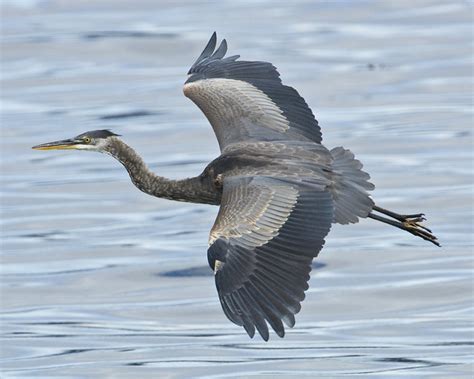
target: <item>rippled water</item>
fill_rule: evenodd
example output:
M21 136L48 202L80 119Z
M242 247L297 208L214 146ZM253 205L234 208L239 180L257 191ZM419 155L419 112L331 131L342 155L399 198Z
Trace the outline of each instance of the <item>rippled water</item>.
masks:
M1 366L3 378L40 378L280 377L471 377L473 360L472 223L473 178L472 155L472 4L467 1L275 1L242 2L160 1L105 1L3 0L2 5L2 229ZM40 152L30 150L31 145L72 136L91 129L111 128L137 149L156 172L173 178L196 175L219 152L213 133L200 111L180 93L187 71L214 29L229 41L231 54L238 53L247 59L268 59L278 66L285 82L299 89L319 118L327 146L349 146L365 164L377 187L374 197L380 205L403 212L424 211L444 247L440 249L399 231L369 220L350 227L334 226L312 274L311 286L296 325L284 339L252 340L239 328L228 322L221 310L206 261L207 235L217 211L216 207L176 203L148 197L134 188L122 167L107 156L77 152Z

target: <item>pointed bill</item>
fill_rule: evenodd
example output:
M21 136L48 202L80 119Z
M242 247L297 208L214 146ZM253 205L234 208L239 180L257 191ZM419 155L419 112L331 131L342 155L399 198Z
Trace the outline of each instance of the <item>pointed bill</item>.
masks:
M49 150L70 149L75 149L78 142L72 139L68 139L64 140L56 141L52 142L38 145L32 147L32 149L39 150Z

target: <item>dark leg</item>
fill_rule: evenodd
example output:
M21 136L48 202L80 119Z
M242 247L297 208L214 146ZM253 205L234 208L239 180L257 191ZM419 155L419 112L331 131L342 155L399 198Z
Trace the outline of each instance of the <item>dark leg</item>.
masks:
M431 233L431 230L426 227L418 224L426 220L423 213L403 215L394 212L374 205L373 210L386 215L399 221L408 226L415 226L423 229Z
M404 215L402 215L386 209L373 205L373 210L383 214L387 215L400 221L404 221L405 219L412 218L418 218L424 220L425 220L424 215L423 213Z
M386 215L396 220L394 220L380 216L371 212L368 217L373 219L396 227L406 231L414 235L422 238L440 247L440 245L436 237L432 234L431 230L419 224L421 222L425 220L424 215L420 213L420 214L401 215L391 211L382 208L375 205L372 210Z

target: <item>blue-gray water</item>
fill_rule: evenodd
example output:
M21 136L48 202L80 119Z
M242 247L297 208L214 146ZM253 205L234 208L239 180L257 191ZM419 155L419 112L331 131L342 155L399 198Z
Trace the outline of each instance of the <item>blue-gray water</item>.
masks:
M2 5L2 107L2 153L1 378L168 378L191 377L222 378L259 377L390 377L468 378L472 376L473 348L472 203L473 199L472 134L472 4L467 1L214 1L115 1L3 0ZM270 60L279 68L285 82L296 87L309 103L321 123L326 146L349 146L363 162L377 187L373 197L382 206L403 212L424 211L444 247L436 247L399 230L367 220L353 226L334 226L318 259L296 327L282 340L273 335L269 343L249 339L242 329L228 322L221 310L206 259L207 236L217 211L215 207L176 203L148 197L132 186L123 168L108 156L82 152L40 152L29 149L34 144L70 137L91 129L111 128L137 149L156 172L173 178L196 175L219 152L214 135L203 115L181 92L186 73L214 30L229 40L230 54L241 54L244 59Z

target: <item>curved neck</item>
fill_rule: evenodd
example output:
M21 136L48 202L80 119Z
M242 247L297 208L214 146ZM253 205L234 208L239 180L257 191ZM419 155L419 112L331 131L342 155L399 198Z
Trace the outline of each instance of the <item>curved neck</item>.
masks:
M180 180L172 180L157 175L149 170L141 157L132 148L116 137L110 137L105 151L121 162L128 172L133 183L140 190L152 196L179 201L210 204L219 204L221 195L213 188L211 180L202 176Z

